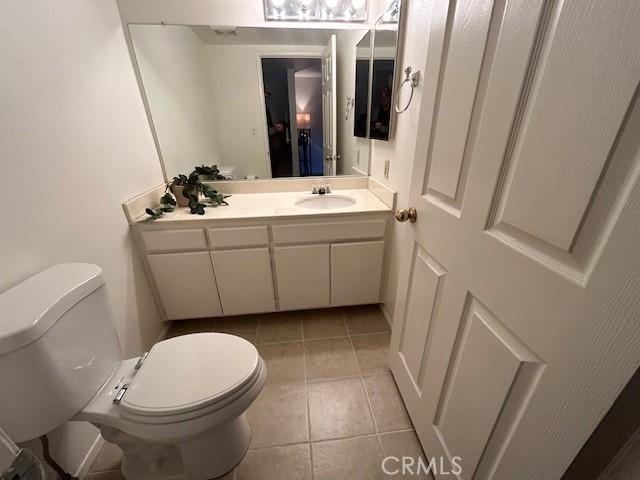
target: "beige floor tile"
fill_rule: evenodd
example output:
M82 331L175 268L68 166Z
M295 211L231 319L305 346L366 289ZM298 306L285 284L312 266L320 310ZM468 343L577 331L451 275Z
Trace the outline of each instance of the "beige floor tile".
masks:
M349 332L352 335L370 333L389 332L389 327L377 304L364 306L352 307L346 310L345 318Z
M395 382L390 374L386 374L369 377L365 377L364 381L367 391L378 430L381 432L406 429L412 429L413 427Z
M357 361L348 337L338 337L308 341L304 341L305 358L308 380L327 379L359 375Z
M311 437L312 441L346 437L351 436L371 434L375 432L373 421L369 409L364 389L360 378L313 383L308 385Z
M376 436L337 440L312 444L312 451L314 480L376 480L385 478L382 469L383 453Z
M120 468L122 457L122 450L117 445L107 442L105 442L100 452L91 466L90 472L99 472L113 470L117 470Z
M279 312L271 314L262 315L260 321L258 328L258 343L286 342L291 341L302 340L302 321L300 312Z
M256 450L250 450L237 468L236 480L311 480L310 463L310 453L308 444L301 444L282 447Z
M214 330L215 319L211 318L205 318L201 319L181 320L173 321L166 338L171 338L187 334L205 332L210 332Z
M307 408L304 384L277 384L275 385L266 385L260 395L248 410L248 420L252 430L251 448L267 447L304 442L308 441L308 431Z
M224 317L217 320L215 328L216 332L232 334L233 335L239 336L255 344L257 340L257 334L259 319L260 315L247 315L243 316L236 316Z
M414 431L405 431L403 432L397 432L381 434L380 438L385 456L392 456L397 458L408 457L414 459L414 465L405 471L391 477L399 480L423 480L432 479L432 477L418 466L418 459L422 458L424 465L428 466L424 453L417 437ZM401 466L397 464L395 465L389 465L397 468Z
M85 478L85 480L125 480L119 469L114 471L100 472L93 473L89 473Z
M304 311L302 315L303 319L303 334L305 339L314 339L331 337L346 336L347 332L346 325L344 319L344 309L339 309L331 308L329 309L324 309Z
M295 383L304 382L305 378L303 347L302 341L292 343L280 343L259 345L258 350L260 354L265 361L267 366L267 384L276 383Z
M391 333L383 333L381 334L373 334L353 336L351 339L353 343L362 375L370 375L386 373L389 371L388 360L388 355Z

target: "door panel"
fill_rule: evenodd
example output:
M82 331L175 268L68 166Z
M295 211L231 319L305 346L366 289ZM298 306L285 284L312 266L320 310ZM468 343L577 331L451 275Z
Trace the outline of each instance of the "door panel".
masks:
M212 265L208 252L199 252L154 254L147 255L150 270L168 320L174 320L215 316L220 316L222 312Z
M354 242L331 245L331 306L337 306L380 303L381 278L384 254L384 241L374 241L372 242Z
M403 324L403 329L399 343L399 353L411 378L417 393L421 396L423 385L422 366L429 339L432 323L437 311L437 302L446 272L443 267L416 244L410 276L407 301L406 313Z
M223 310L225 315L233 315L275 311L275 298L270 257L268 247L263 248L226 250L210 252L215 272Z
M328 243L324 245L317 245L274 247L274 259L280 309L287 310L326 307L330 305L330 247Z
M436 0L433 7L410 197L419 214L417 223L400 227L409 229L409 257L402 260L390 356L391 367L426 453L434 457L462 457L459 479L558 480L640 362L640 256L636 255L640 237L640 113L640 11L634 1L600 2L593 0L579 2ZM438 479L452 477L435 472Z

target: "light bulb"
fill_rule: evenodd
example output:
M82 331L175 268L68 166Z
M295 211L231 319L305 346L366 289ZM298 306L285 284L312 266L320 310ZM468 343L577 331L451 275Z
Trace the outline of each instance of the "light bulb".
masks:
M281 10L284 5L286 1L287 0L270 0L271 5L276 9Z
M365 5L366 1L367 0L351 0L351 6L354 11L358 11L359 10Z
M312 4L314 0L298 0L299 3L302 9L305 10L309 9L309 8Z
M325 5L327 9L327 10L332 11L336 8L340 0L325 0Z

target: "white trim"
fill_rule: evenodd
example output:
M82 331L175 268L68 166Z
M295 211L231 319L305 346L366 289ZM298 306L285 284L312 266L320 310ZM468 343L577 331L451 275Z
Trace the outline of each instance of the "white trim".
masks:
M392 318L387 311L384 303L382 303L378 305L380 310L388 325L390 330L392 331L393 329L393 323Z
M73 476L81 480L85 478L88 474L92 465L104 446L105 441L99 433L95 440L87 452L83 460L80 464Z

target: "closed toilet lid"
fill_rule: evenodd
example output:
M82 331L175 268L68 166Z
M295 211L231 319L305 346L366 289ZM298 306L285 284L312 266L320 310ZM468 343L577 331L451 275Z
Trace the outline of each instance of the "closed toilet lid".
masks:
M135 376L122 400L120 405L125 411L139 415L160 416L173 415L192 411L207 407L236 392L253 379L259 369L259 356L255 347L249 342L239 337L218 333L199 333L174 338L160 342L154 345L140 370Z

